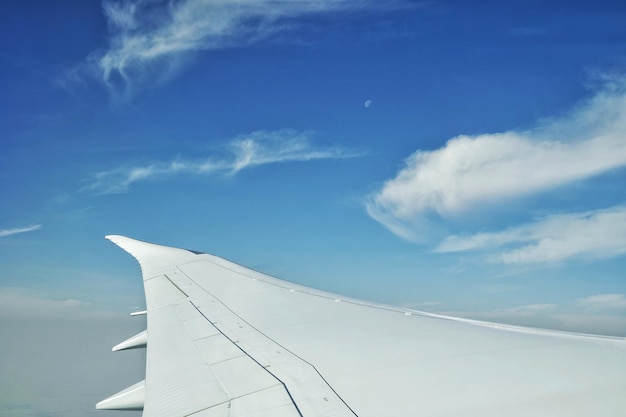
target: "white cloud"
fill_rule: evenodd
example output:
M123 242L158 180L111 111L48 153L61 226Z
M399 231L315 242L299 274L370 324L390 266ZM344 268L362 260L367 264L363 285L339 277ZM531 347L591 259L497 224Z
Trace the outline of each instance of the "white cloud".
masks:
M274 163L294 161L307 161L317 159L348 158L360 156L358 152L352 152L339 148L316 149L309 142L309 134L296 131L289 129L274 131L257 131L250 134L237 137L230 142L229 151L231 155L218 157L211 156L202 160L192 160L178 159L168 162L157 162L144 166L125 168L118 168L108 171L97 173L84 188L84 190L102 193L114 193L126 191L132 184L149 179L162 178L178 174L208 175L221 173L227 175L234 175L247 168Z
M622 294L601 294L580 299L574 304L566 304L560 305L549 303L532 304L513 307L478 311L445 310L437 307L428 310L435 313L451 317L464 318L488 322L547 329L553 329L574 332L622 337L626 336L626 319L621 311L615 311L610 314L598 311L603 309L598 305L605 303L605 309L621 309L626 307L626 296Z
M83 319L87 320L96 318L115 317L123 317L117 313L98 311L92 310L90 303L73 299L54 299L43 297L32 290L24 288L8 287L0 287L0 318L29 319Z
M41 228L41 224L36 224L38 225L34 225L26 227L9 229L4 229L0 230L0 237L4 237L16 234L24 233L33 231L37 230Z
M575 314L554 314L551 319L556 320L558 324L557 328L565 330L583 333L605 335L621 337L626 337L626 317L619 315L597 315Z
M595 176L626 165L626 81L616 78L601 92L567 116L548 121L536 129L524 132L510 132L473 136L459 136L448 141L444 147L431 151L419 150L409 157L395 178L387 181L380 190L368 199L366 207L369 214L397 235L410 240L421 240L432 218L447 218L457 216L478 207L484 208Z
M502 253L492 256L492 260L509 264L524 264L553 263L572 258L583 258L587 259L606 258L626 254L626 207L619 206L608 209L579 213L553 215L531 223L492 233L480 233L469 236L450 236L437 246L435 251L444 253L504 247L506 248Z
M552 329L573 332L622 337L626 336L626 316L615 314L585 314L581 312L565 312L561 310L568 310L567 306L558 306L554 304L534 304L522 306L484 311L438 311L437 314L489 322L537 328Z
M545 303L546 304L534 304L505 308L481 311L463 311L453 310L449 311L443 310L434 313L452 317L462 318L486 322L548 329L554 329L575 330L575 327L570 328L563 326L559 326L559 323L553 319L553 315L559 310L558 305Z
M530 304L532 305L527 305L495 310L480 312L467 312L460 314L463 316L471 316L471 317L483 320L503 320L507 318L517 318L533 316L540 314L543 314L556 308L556 304Z
M404 302L403 307L410 309L421 310L431 310L442 304L441 302L437 301L417 301L419 302L415 302L405 303Z
M271 132L259 131L234 139L231 146L236 157L232 163L224 163L224 167L230 170L232 174L252 166L287 161L307 161L315 159L342 158L359 156L354 152L349 152L339 148L315 149L309 143L307 134L288 129Z
M135 0L119 1L104 1L104 13L107 19L110 33L108 49L93 54L90 59L106 84L115 91L121 87L125 95L132 95L133 89L145 81L163 80L171 76L183 64L183 60L195 51L208 50L247 45L289 28L295 24L294 19L307 14L373 7L376 3L368 1L332 0L207 0L157 1ZM390 2L386 7L397 7L397 2Z
M583 298L578 300L578 302L581 306L588 307L595 310L614 309L622 309L626 308L626 294L600 294Z

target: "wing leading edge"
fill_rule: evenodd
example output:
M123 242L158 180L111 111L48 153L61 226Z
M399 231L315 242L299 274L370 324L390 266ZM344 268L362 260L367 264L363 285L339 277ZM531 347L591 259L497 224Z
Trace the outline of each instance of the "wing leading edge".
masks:
M626 340L617 338L599 337L462 320L346 298L287 282L249 269L216 256L153 244L119 236L106 236L137 259L142 269L147 307L147 331L116 346L115 350L147 346L145 380L97 404L98 409L143 409L143 417L174 416L218 417L269 416L453 416L586 416L590 415L621 416L626 408Z

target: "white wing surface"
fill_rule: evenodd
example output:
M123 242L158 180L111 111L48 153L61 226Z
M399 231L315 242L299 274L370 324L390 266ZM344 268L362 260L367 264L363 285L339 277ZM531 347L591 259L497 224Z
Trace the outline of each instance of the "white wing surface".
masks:
M143 242L120 236L106 237L137 258L142 268L147 307L147 331L119 344L114 350L148 346L145 380L97 404L98 409L143 409L143 417L262 417L315 417L518 416L626 416L626 340L618 338L600 337L463 320L350 299L279 280L215 256Z

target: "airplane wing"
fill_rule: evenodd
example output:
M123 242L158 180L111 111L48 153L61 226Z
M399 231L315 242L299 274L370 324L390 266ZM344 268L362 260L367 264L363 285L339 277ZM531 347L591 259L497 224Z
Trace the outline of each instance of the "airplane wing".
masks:
M216 256L143 242L118 235L106 237L135 257L142 268L147 308L147 330L117 346L113 350L147 346L145 380L98 403L97 408L143 410L143 417L321 417L510 416L624 416L626 412L626 340L496 324L447 317L342 297L271 277Z

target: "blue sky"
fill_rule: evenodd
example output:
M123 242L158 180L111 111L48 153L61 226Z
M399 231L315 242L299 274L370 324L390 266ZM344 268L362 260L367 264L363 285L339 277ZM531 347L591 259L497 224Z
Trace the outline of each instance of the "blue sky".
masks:
M143 305L143 290L134 261L102 238L111 233L213 253L282 278L351 296L431 311L493 321L626 336L626 26L626 5L617 1L480 1L317 1L106 1L102 3L66 0L58 2L5 2L0 23L0 190L0 315L7 330L73 322L82 332L84 321L119 322L120 338L130 326L125 314Z

